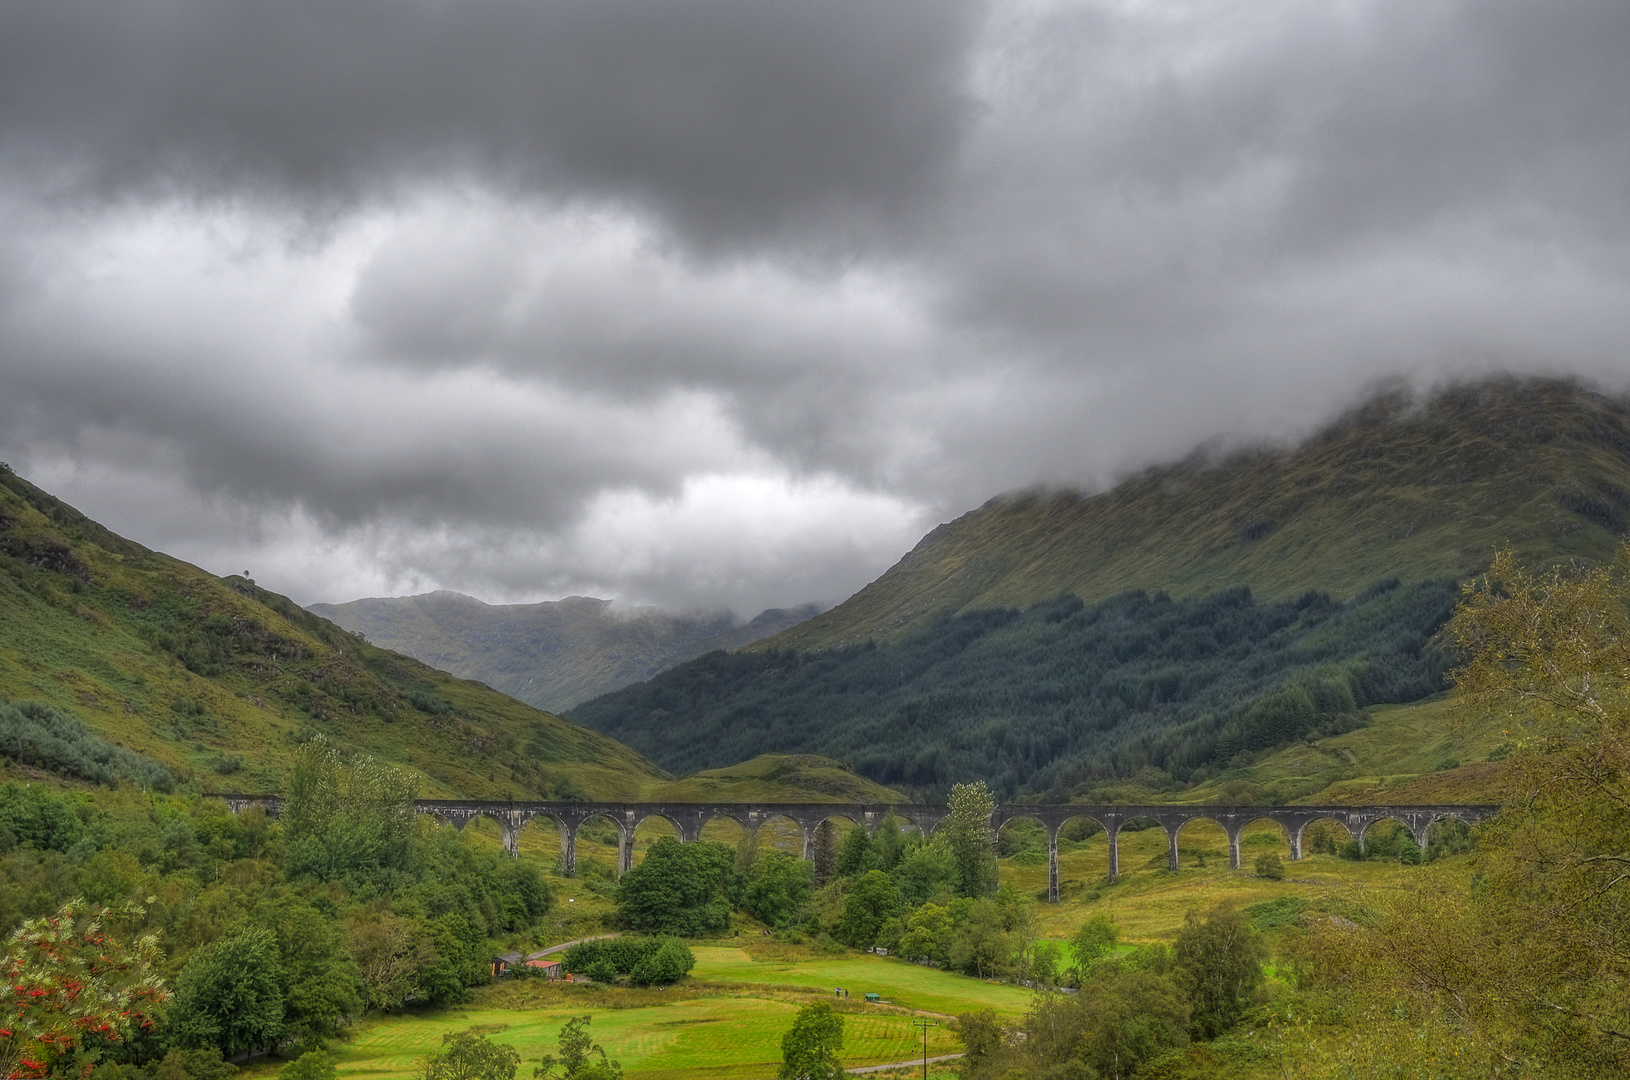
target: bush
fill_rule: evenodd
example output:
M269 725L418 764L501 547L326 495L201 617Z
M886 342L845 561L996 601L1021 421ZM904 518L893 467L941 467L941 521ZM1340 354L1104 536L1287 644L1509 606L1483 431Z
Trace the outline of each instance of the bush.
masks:
M174 776L157 763L98 736L77 718L54 707L36 702L10 702L0 699L0 757L56 773L112 786L125 778L143 786L167 792L174 787Z
M1286 876L1283 864L1279 856L1275 853L1269 852L1259 856L1255 862L1255 872L1258 877L1271 880L1283 880Z
M582 974L597 981L612 983L625 975L634 986L671 984L682 978L695 966L695 956L679 939L619 937L584 941L568 949L562 958L562 966L566 971Z

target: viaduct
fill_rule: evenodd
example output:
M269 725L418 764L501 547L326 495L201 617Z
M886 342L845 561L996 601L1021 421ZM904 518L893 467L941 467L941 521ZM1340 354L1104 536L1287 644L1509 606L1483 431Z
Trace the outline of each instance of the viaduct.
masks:
M577 830L589 819L604 818L619 830L617 876L632 868L634 829L645 819L658 816L674 825L682 842L699 841L703 827L714 818L729 818L750 831L775 818L790 820L802 830L804 859L809 859L816 828L830 818L845 818L872 833L891 810L897 819L917 826L926 838L949 813L944 804L764 803L675 803L505 802L462 800L416 800L417 811L461 830L477 817L488 817L500 826L506 851L517 856L520 830L533 818L550 818L559 829L564 871L575 874ZM1170 870L1179 868L1178 836L1184 825L1205 819L1222 827L1229 839L1231 867L1241 867L1240 841L1245 827L1262 819L1278 825L1287 837L1293 861L1301 859L1304 832L1315 820L1337 821L1362 845L1369 829L1384 819L1403 823L1423 849L1432 824L1451 817L1473 825L1496 814L1498 805L1296 806L1215 806L1039 804L1000 804L990 817L993 831L1021 818L1039 822L1047 830L1049 845L1049 899L1056 903L1059 897L1058 841L1061 830L1070 820L1085 819L1098 824L1108 836L1109 880L1118 878L1118 833L1131 821L1151 821L1167 832ZM280 796L220 794L235 814L258 805L275 817L284 802Z

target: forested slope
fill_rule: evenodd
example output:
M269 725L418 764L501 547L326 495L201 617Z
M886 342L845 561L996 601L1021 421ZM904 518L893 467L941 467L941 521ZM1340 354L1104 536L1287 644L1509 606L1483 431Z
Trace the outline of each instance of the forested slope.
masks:
M1348 598L1378 579L1466 578L1503 546L1530 563L1570 557L1596 562L1609 560L1630 519L1630 403L1565 382L1503 378L1456 386L1419 401L1405 391L1382 393L1295 447L1242 451L1218 461L1198 452L1187 460L1150 469L1099 495L1033 492L1000 497L934 530L892 568L841 605L749 648L820 649L902 637L944 614L990 607L1023 607L1066 592L1092 602L1131 589L1164 590L1176 596L1197 596L1242 583L1266 600L1284 599L1314 588Z
M872 780L938 795L951 783L984 779L1003 795L1068 794L1082 785L1153 766L1180 780L1198 780L1240 753L1360 725L1368 704L1418 700L1442 689L1443 657L1428 642L1451 611L1458 589L1448 580L1403 584L1381 581L1345 604L1319 592L1269 604L1240 587L1195 600L1137 592L1089 605L1070 595L1020 609L995 608L944 617L901 640L802 653L789 650L714 653L573 710L573 718L626 742L674 772L717 766L770 750L821 754L844 761Z

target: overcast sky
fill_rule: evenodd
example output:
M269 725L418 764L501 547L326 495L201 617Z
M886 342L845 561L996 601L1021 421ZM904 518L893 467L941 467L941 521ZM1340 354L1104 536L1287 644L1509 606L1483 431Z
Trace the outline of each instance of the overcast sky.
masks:
M1570 372L1622 387L1630 367L1630 5L1620 0L1158 0L1107 2L876 0L54 0L0 6L0 459L126 536L225 574L242 571L303 603L454 588L496 603L586 594L679 608L835 603L883 571L929 528L1005 491L1039 484L1096 488L1211 437L1291 439L1389 376L1430 382L1498 370Z

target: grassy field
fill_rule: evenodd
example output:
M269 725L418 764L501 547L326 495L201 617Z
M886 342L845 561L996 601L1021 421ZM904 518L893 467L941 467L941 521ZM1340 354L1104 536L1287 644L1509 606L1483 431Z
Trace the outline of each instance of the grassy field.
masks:
M572 1015L592 1015L589 1032L624 1068L628 1080L664 1080L681 1077L757 1080L773 1075L780 1061L780 1040L800 1006L823 995L696 984L668 991L627 991L580 984L568 986L526 981L488 988L468 1007L363 1022L337 1053L340 1076L386 1080L413 1076L413 1060L438 1045L444 1033L474 1028L520 1051L524 1077L544 1053L554 1053L559 1029ZM836 1005L845 1015L845 1045L842 1059L850 1068L912 1060L923 1053L922 1035L909 1011L898 1007L864 1005L858 994ZM953 1036L942 1024L929 1030L928 1051L931 1056L957 1052ZM277 1064L261 1063L248 1068L249 1077L271 1076ZM959 977L923 971L954 983ZM727 949L707 949L710 954L734 952ZM927 996L949 1002L958 998Z
M951 1015L990 1008L1012 1020L1024 1015L1031 993L1017 986L988 983L972 977L927 968L898 959L859 953L847 953L830 957L810 956L808 950L787 948L745 947L695 947L698 962L691 978L704 982L740 984L746 987L784 991L801 991L830 996L836 986L848 989L854 1002L868 992L879 993L887 1003L906 1009Z

